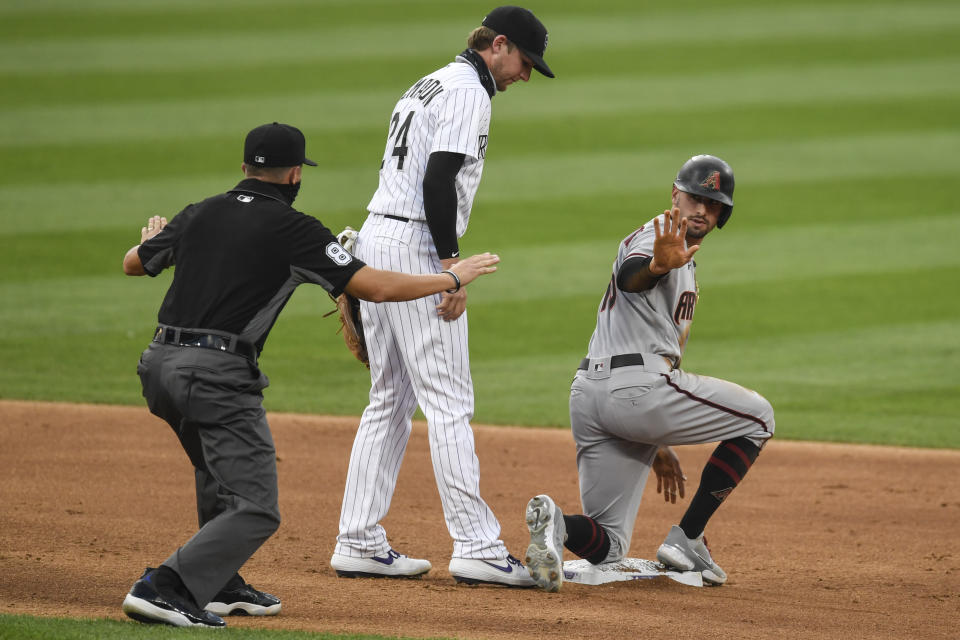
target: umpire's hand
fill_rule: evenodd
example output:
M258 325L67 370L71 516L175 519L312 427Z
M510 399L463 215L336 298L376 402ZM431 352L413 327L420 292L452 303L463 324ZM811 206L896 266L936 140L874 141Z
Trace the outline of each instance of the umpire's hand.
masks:
M167 224L167 219L164 217L158 216L154 216L149 218L146 226L141 228L141 243L142 243L160 233Z

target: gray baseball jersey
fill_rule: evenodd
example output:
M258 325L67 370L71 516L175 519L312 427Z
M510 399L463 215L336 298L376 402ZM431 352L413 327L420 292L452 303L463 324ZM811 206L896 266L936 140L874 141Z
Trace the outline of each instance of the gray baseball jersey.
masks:
M578 370L571 387L570 404L571 427L576 444L581 497L584 513L603 525L612 539L607 561L619 560L627 553L644 488L656 451L660 446L703 443L746 437L761 447L772 435L775 427L772 405L756 392L721 379L689 373L677 368L686 346L697 300L696 269L693 261L664 275L653 288L639 293L619 291L615 282L621 266L630 257L652 255L655 234L652 220L621 242L609 284L598 309L596 327L590 342L588 356Z
M626 353L655 353L666 357L675 365L679 365L691 326L698 293L694 261L673 271L651 290L639 294L620 291L616 284L616 276L626 259L638 257L652 257L655 235L652 219L622 241L613 267L611 280L598 312L596 329L590 341L588 357L600 357Z

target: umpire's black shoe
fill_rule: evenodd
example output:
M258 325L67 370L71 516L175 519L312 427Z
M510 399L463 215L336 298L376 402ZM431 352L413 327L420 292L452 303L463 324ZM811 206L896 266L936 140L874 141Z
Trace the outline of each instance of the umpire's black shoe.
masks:
M258 590L246 583L240 575L236 574L227 584L205 607L207 611L219 616L236 615L244 615L265 616L278 614L281 609L281 601L273 595Z
M144 623L165 624L178 627L189 627L193 626L217 628L225 627L226 623L223 619L198 607L185 589L176 573L164 566L158 569L147 568L142 576L133 586L123 601L122 609L130 618Z

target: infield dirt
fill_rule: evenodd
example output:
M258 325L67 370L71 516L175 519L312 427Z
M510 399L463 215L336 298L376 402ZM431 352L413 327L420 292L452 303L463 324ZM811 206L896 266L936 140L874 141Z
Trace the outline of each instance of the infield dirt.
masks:
M241 572L250 583L283 598L283 614L274 618L229 618L229 626L451 638L872 638L956 638L960 614L960 452L773 441L707 529L714 557L731 577L721 588L692 588L663 579L589 587L567 583L559 593L455 585L446 569L451 547L434 482L424 423L415 424L386 527L395 549L431 560L434 567L425 579L394 581L337 578L328 563L335 541L345 473L357 419L285 414L269 415L278 451L282 526ZM158 563L195 531L192 469L169 428L143 408L0 401L0 613L125 619L119 607L125 593L146 565ZM528 498L545 491L569 512L579 512L574 446L569 431L475 426L482 494L503 523L502 537L514 555L523 556L528 539L522 515ZM665 504L650 478L629 555L651 559L670 525L678 521L685 504ZM693 492L712 446L677 448Z

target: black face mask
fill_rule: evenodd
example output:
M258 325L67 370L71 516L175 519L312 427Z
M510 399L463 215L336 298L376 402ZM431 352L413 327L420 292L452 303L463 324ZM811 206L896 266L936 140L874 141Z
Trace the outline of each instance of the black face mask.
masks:
M292 184L276 184L276 187L284 197L284 198L289 200L289 204L293 203L297 196L300 188L301 182L297 182Z

